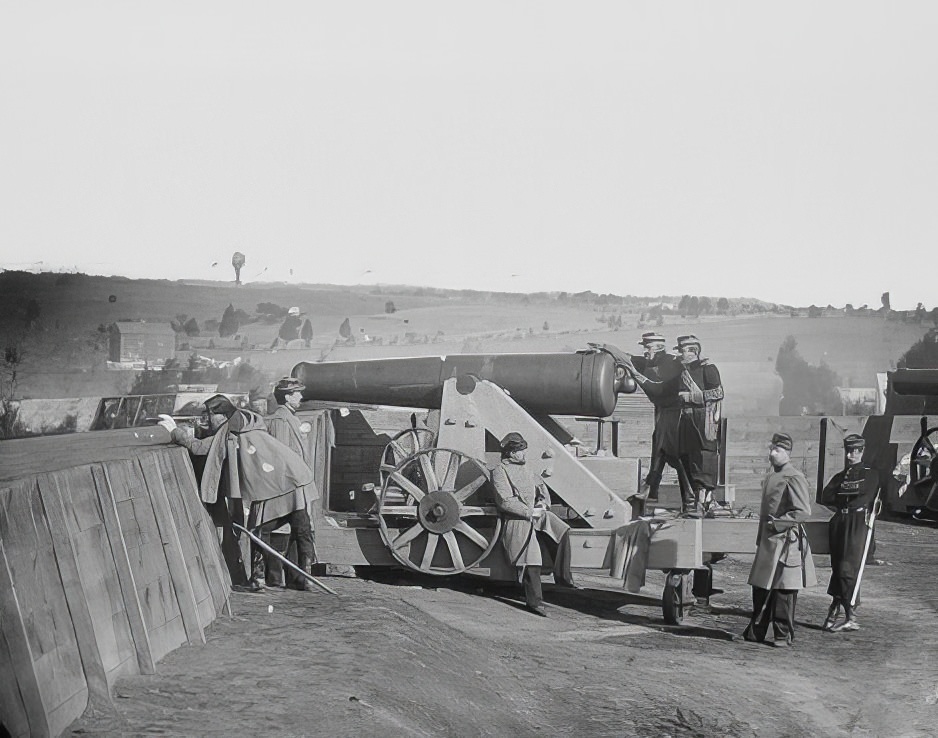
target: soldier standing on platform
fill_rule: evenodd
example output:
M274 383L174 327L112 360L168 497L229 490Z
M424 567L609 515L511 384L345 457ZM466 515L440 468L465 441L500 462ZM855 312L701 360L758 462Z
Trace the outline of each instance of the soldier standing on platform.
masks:
M654 501L658 499L658 491L665 464L669 464L677 471L682 501L682 512L692 512L692 492L689 478L680 461L679 430L681 416L680 379L684 367L679 358L665 352L665 338L654 332L644 333L639 343L644 347L644 356L634 356L611 344L590 344L590 346L610 353L617 363L627 367L654 406L655 427L653 432L650 467L638 496Z
M832 511L834 515L829 522L828 531L831 562L831 577L828 589L832 602L822 628L830 632L846 632L858 630L859 626L854 611L868 538L872 537L872 516L880 485L879 472L861 463L866 441L856 433L844 437L845 469L834 475L818 496L818 503ZM844 622L835 623L842 607L845 615Z
M744 633L745 640L764 642L771 623L775 640L769 642L776 646L791 646L794 635L794 621L798 590L816 585L816 576L809 544L801 524L810 516L811 506L808 483L804 475L790 463L790 453L793 447L792 437L784 433L775 433L770 444L769 459L774 469L764 479L756 553L748 581L752 587L753 607L752 617Z
M683 366L679 395L681 400L681 412L679 438L680 460L689 477L695 498L694 503L695 512L707 512L713 504L712 493L717 484L718 468L719 434L724 393L718 368L707 359L700 358L701 344L695 335L687 335L678 337L677 349Z

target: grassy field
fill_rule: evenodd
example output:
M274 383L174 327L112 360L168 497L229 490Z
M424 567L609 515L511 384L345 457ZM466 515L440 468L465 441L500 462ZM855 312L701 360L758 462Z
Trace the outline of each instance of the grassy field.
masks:
M302 286L274 284L193 283L50 274L28 275L0 273L0 336L7 344L22 332L26 303L34 298L40 306L40 328L29 332L17 395L37 397L97 395L126 391L133 376L103 369L107 351L96 328L120 320L169 321L181 313L203 324L209 319L219 320L228 303L253 316L260 302L297 307L313 326L314 336L308 349L270 351L281 323L254 322L242 327L241 333L255 349L240 352L200 349L200 354L227 360L240 356L273 378L288 373L299 360L335 360L474 352L537 352L577 350L591 341L609 342L634 351L641 333L656 327L639 325L639 314L618 306L608 310L596 305L536 297L476 294L416 295L386 288L376 295L373 287ZM796 318L767 315L687 319L666 315L664 325L656 328L671 340L684 333L696 333L703 342L705 354L721 367L731 406L738 412L761 412L777 403L780 383L774 372L775 357L786 336L793 335L804 358L812 363L827 362L840 376L845 386L873 387L876 373L892 368L899 356L931 327L858 317ZM339 325L348 317L356 345L337 344ZM610 315L622 316L622 328L611 332L603 320ZM395 313L385 313L385 302L394 301ZM189 354L182 351L178 357L184 365Z

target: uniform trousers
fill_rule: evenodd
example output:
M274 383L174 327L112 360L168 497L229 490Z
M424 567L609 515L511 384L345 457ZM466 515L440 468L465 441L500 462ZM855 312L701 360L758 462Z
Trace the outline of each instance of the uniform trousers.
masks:
M769 590L753 586L752 590L753 606L753 615L744 633L744 639L751 641L764 642L770 625L773 627L774 640L791 642L794 638L794 619L798 590L775 589Z

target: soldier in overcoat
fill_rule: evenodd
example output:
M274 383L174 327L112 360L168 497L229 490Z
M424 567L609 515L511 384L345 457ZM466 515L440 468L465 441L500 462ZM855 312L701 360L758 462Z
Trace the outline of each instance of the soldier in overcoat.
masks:
M756 553L748 581L752 587L753 607L752 617L744 633L745 640L764 642L771 623L775 640L769 642L776 646L790 646L794 637L794 623L797 594L801 589L816 585L816 575L808 541L801 524L812 514L808 482L802 473L790 463L790 453L793 447L791 435L776 432L772 437L769 454L772 470L764 479Z
M825 631L838 632L859 630L859 625L855 616L854 605L859 575L863 567L865 546L868 535L872 536L872 523L871 515L880 486L879 472L861 463L866 441L856 433L844 437L845 469L834 475L818 496L818 502L835 513L829 522L828 531L831 565L831 577L828 589L832 602L823 625ZM841 607L846 619L840 623L836 622Z
M310 468L314 468L314 448L310 436L312 429L310 423L301 421L295 413L302 400L303 384L293 377L287 377L278 381L273 392L277 407L275 411L267 420L268 431L276 439L300 455ZM295 488L292 498L284 497L266 503L265 516L271 520L287 517L289 529L288 551L291 544L296 546L297 565L307 573L315 560L314 539L314 530L307 508L321 497L317 484L313 483ZM289 569L286 574L286 585L291 588L313 590L312 582ZM268 557L266 562L268 583L270 578L279 579L282 565L272 557ZM264 530L271 525L262 526L262 539L271 535Z
M569 568L569 554L568 525L548 509L550 501L548 490L526 463L525 453L527 442L520 433L510 432L500 441L501 461L492 471L492 479L496 494L496 505L503 518L501 542L509 562L517 569L519 580L523 585L526 607L529 611L542 617L548 616L543 605L541 574L544 557L538 537L539 533L557 544L557 552L554 558L555 583L574 586Z

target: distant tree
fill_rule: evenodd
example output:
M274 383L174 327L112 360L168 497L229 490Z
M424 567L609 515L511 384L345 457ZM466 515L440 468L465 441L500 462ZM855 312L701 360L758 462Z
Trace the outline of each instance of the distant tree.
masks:
M41 312L39 303L35 299L31 299L27 302L25 316L25 324L27 329L31 329L39 319Z
M923 303L919 302L916 307L915 312L915 318L916 322L921 323L924 319L927 313Z
M175 332L180 333L186 332L184 327L189 318L187 314L177 314L173 320L171 320L171 326Z
M938 330L931 330L928 334L911 346L897 361L897 368L922 369L933 369L938 367Z
M808 317L813 318L820 317L822 313L822 309L813 304L808 307Z
M348 318L345 318L339 328L339 335L343 338L347 340L351 337L352 333L350 323Z
M270 302L263 302L257 304L256 314L265 322L272 323L285 317L288 315L289 309Z
M779 408L780 415L827 415L838 414L841 410L840 396L836 389L840 382L838 375L823 362L817 366L809 364L800 354L797 348L797 340L792 336L788 336L782 344L777 356L775 369L783 381L783 395Z
M655 325L660 327L660 326L664 325L664 319L663 315L659 313L656 319L655 324Z
M850 316L853 315L854 311L854 307L852 304L848 303L845 306L845 311L846 315Z
M931 310L929 316L934 325L938 328L938 306L937 306Z
M218 328L219 336L223 338L233 336L238 332L240 325L233 305L229 304L225 310Z
M701 296L699 300L699 308L701 314L710 314L713 310L713 305L710 297L705 296Z
M699 316L700 312L700 299L696 296L692 296L688 303L687 310L687 314L693 316Z
M720 314L726 314L728 311L730 306L728 300L724 297L720 297L717 302L717 312Z
M881 295L881 301L883 310L887 313L891 310L890 297L890 293L887 291Z
M185 323L183 327L183 331L189 336L198 336L200 333L200 328L198 323L194 317L188 319Z
M313 335L313 329L310 320L307 318L304 322L301 329L300 334L300 338L304 340L306 347L310 346Z
M278 335L282 340L287 341L295 340L299 337L299 333L302 323L301 319L295 315L288 315L284 320L279 330Z
M686 316L688 313L691 298L690 295L683 295L680 300L678 307L679 312L682 317Z
M245 256L243 253L236 251L232 256L232 265L235 271L236 279L235 281L237 285L241 284L240 276L241 270L246 263Z
M394 302L389 300L385 304L385 314L392 314L396 312L396 308Z

